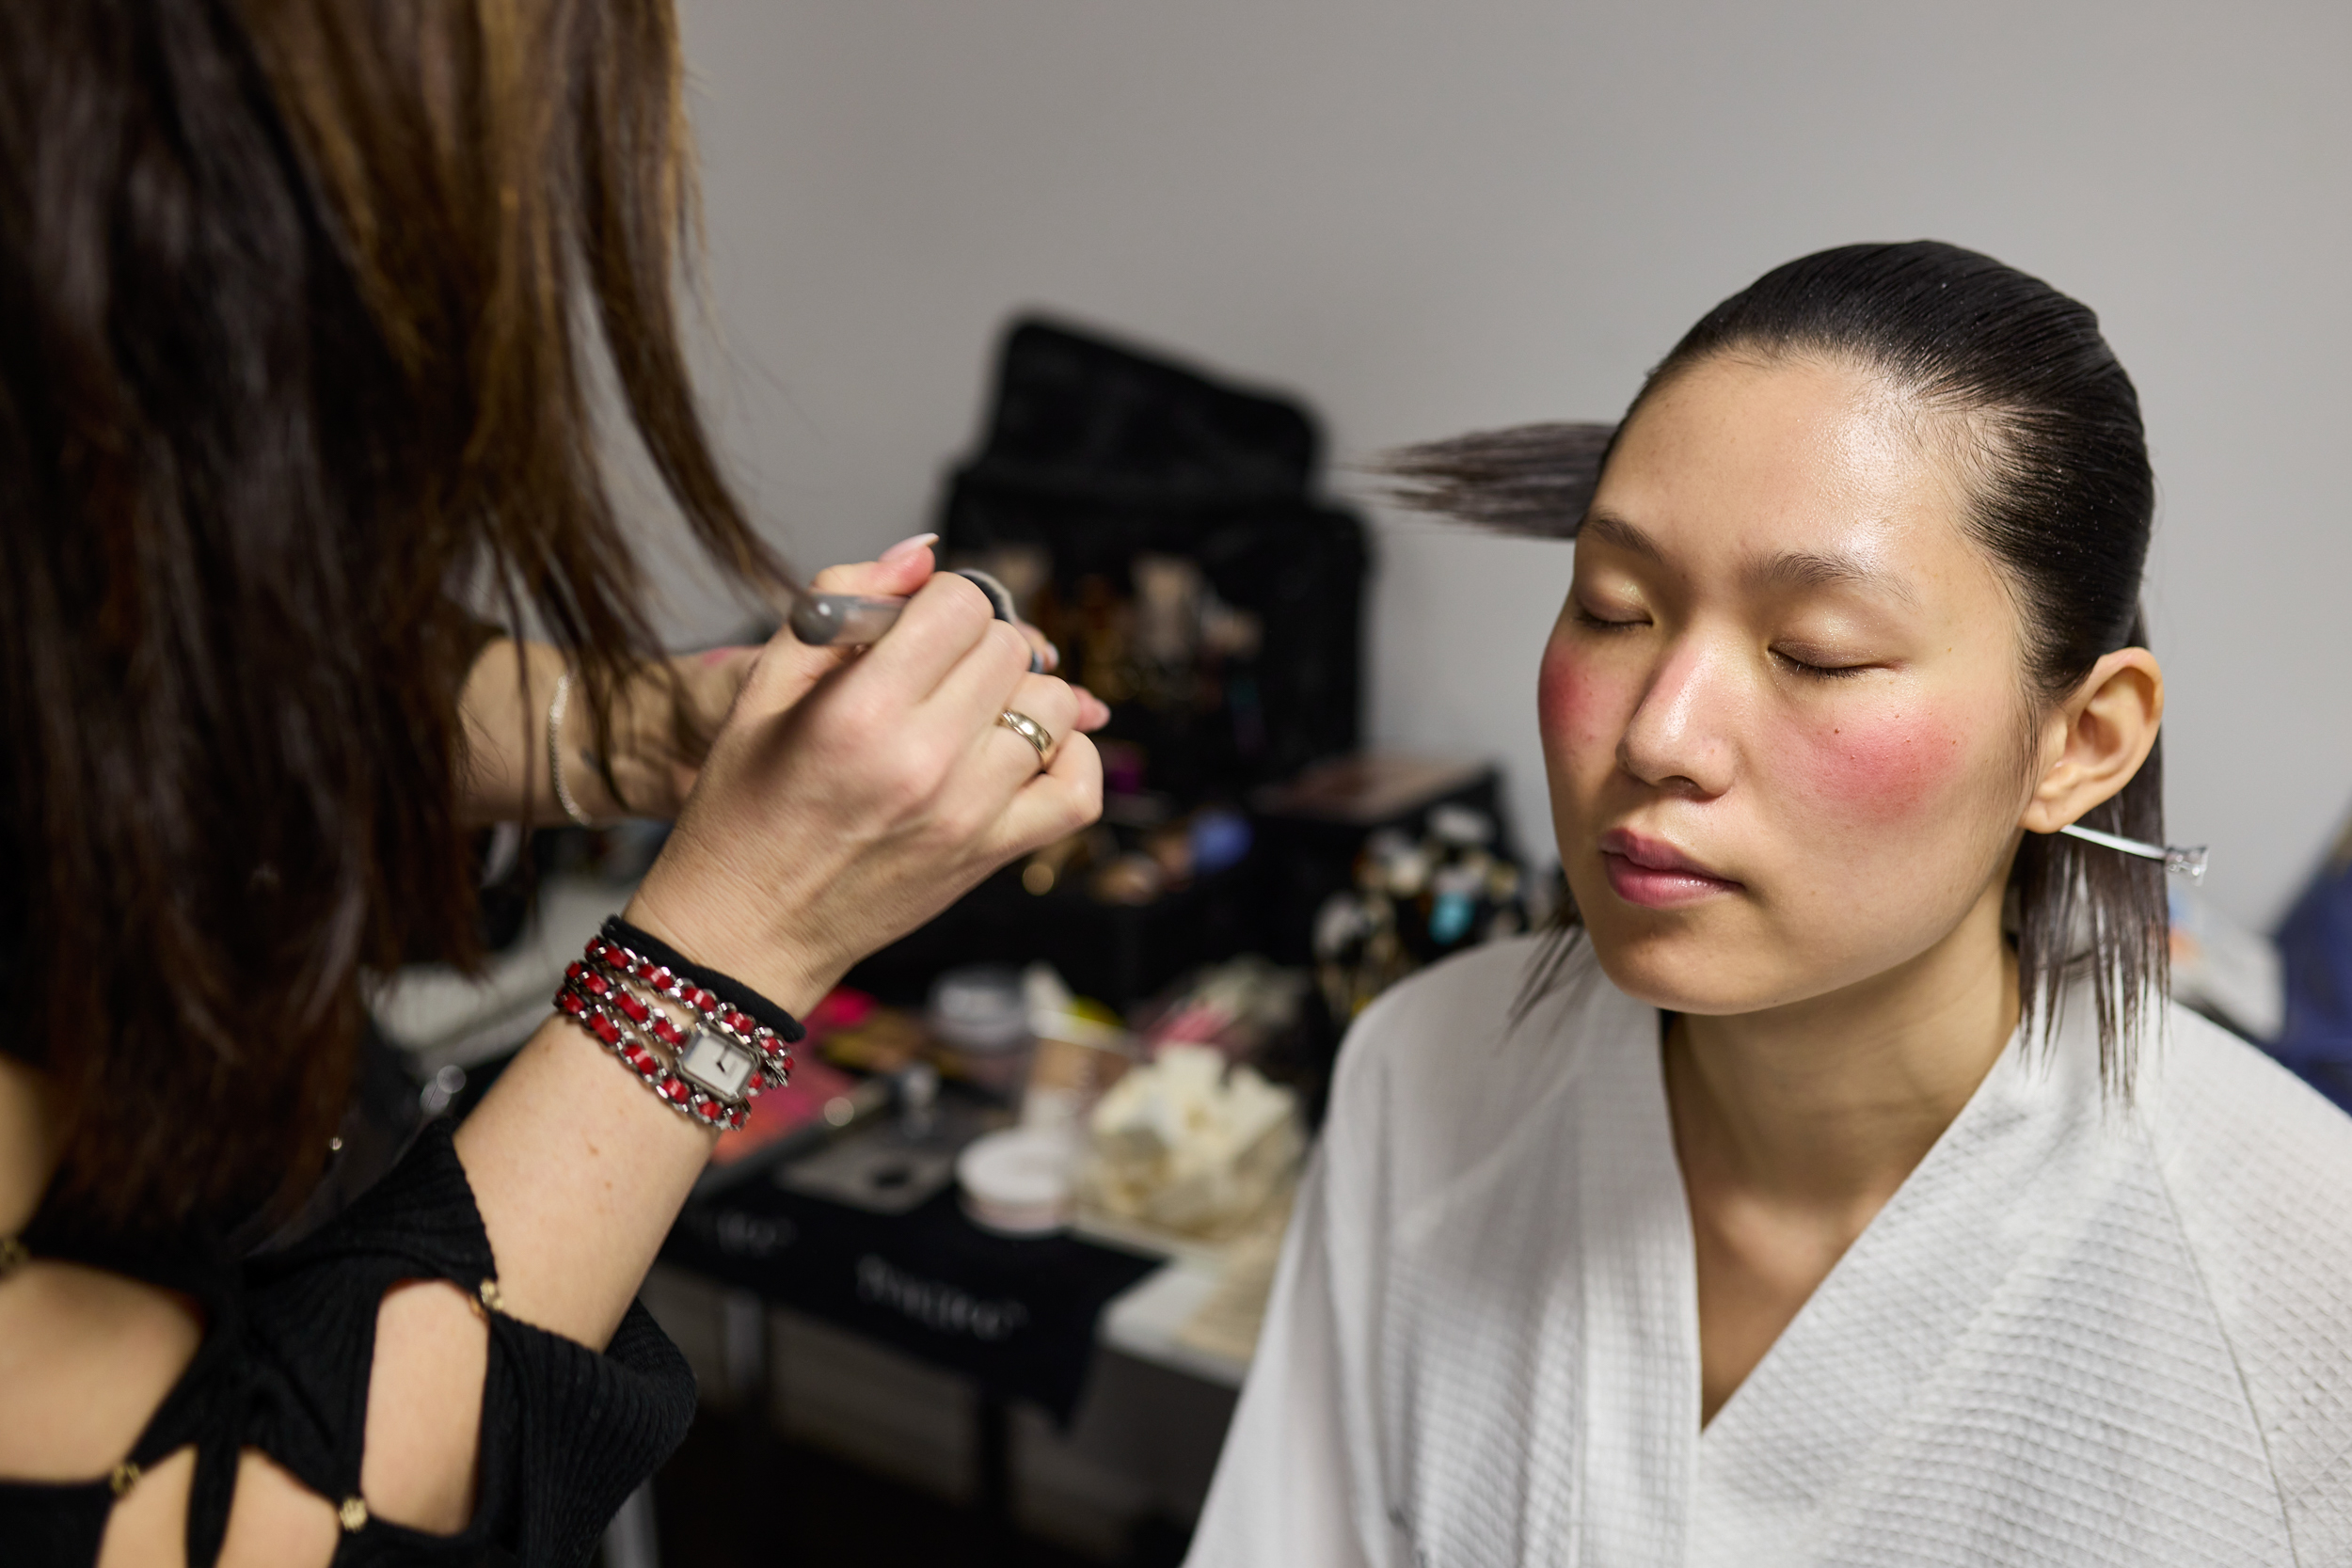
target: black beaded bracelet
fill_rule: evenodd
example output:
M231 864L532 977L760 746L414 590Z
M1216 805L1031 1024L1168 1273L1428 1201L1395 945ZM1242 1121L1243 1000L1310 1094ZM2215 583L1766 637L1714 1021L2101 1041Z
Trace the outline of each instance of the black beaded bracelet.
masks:
M614 914L604 921L601 933L610 941L637 952L721 997L788 1043L798 1043L806 1036L804 1026L787 1010L724 973L693 962L663 942Z

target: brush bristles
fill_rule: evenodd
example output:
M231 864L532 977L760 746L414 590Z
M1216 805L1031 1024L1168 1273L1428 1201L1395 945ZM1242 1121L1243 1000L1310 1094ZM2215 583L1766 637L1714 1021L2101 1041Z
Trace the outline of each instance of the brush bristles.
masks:
M1393 450L1376 460L1372 470L1389 483L1384 495L1391 503L1506 533L1549 538L1573 538L1590 503L1616 426L1597 423L1548 422L1474 433Z

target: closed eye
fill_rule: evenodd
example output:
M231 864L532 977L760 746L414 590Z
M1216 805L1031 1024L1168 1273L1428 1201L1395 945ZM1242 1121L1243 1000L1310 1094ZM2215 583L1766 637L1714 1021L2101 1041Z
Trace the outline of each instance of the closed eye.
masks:
M1781 649L1774 649L1772 656L1786 667L1805 678L1816 679L1839 679L1856 676L1875 666L1867 662L1846 665L1815 663L1796 657Z
M1646 618L1638 615L1623 620L1599 616L1581 606L1574 608L1573 618L1581 626L1599 631L1619 631L1634 628L1648 624Z

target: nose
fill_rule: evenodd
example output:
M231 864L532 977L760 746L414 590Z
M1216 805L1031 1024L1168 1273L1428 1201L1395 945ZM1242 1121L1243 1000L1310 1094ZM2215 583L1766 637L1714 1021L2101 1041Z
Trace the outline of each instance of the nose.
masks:
M1736 705L1727 670L1696 641L1685 637L1668 645L1625 729L1617 748L1617 763L1626 773L1656 788L1706 800L1730 787L1736 753L1724 724Z

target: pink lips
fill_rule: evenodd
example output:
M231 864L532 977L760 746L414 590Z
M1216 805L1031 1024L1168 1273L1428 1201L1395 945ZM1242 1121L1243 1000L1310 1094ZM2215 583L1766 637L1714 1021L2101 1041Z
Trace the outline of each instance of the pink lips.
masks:
M1618 829L1603 833L1598 846L1613 890L1627 902L1652 909L1682 908L1742 887L1739 881L1718 876L1669 844Z

